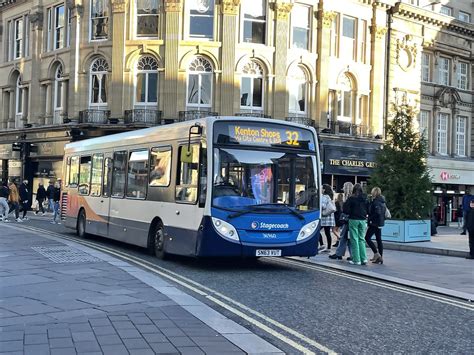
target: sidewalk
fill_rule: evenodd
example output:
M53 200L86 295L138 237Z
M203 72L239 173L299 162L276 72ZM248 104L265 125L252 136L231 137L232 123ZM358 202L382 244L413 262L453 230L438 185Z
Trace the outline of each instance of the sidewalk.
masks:
M402 243L388 242L384 242L385 249L429 254L450 256L459 257L465 257L469 255L468 236L466 235L460 235L461 230L454 227L437 227L438 234L431 237L431 241L427 242Z
M22 354L114 354L199 354L250 353L283 354L279 349L165 281L158 276L115 258L75 243L48 236L41 236L34 232L19 229L16 225L2 224L0 231L0 351Z

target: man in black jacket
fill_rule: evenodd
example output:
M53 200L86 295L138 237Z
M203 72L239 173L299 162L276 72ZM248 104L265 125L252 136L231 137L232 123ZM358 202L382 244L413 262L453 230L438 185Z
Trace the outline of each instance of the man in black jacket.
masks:
M28 184L28 180L25 179L19 188L19 192L21 205L23 210L23 214L22 219L24 220L28 220L28 218L26 215L29 208L29 195Z
M465 222L466 228L469 234L469 249L470 249L468 257L465 258L470 259L474 259L474 199L471 199L469 209L466 214L466 220Z
M36 199L38 202L38 210L35 211L35 214L38 214L38 212L42 212L43 216L45 213L43 203L47 197L46 191L44 187L42 182L40 182L37 191L36 195Z
M54 192L55 190L53 181L49 180L49 185L46 191L47 196L48 200L48 210L51 212L55 211L54 210Z

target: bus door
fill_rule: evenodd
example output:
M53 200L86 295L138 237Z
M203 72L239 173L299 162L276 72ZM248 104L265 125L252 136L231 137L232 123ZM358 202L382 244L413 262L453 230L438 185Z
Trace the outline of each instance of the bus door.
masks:
M110 202L112 170L112 158L106 157L104 161L103 184L102 195L100 199L100 203L98 207L98 214L102 217L102 221L98 226L98 234L106 236L108 235L109 222L110 210Z

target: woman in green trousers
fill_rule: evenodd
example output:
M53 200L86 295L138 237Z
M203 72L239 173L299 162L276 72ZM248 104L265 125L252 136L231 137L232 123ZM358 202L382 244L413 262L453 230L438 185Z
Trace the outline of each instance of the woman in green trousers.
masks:
M349 214L349 227L350 239L352 250L352 257L351 264L360 265L367 265L367 258L365 240L365 234L367 227L367 217L369 204L366 196L363 192L361 185L357 183L354 186L352 194L344 205L344 213Z

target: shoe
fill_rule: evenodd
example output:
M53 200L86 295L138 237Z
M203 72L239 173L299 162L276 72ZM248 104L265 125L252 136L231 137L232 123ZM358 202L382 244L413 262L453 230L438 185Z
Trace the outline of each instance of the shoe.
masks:
M474 260L474 256L468 255L466 258L466 259L473 260Z
M5 223L9 223L10 222L8 218L4 218L6 219L3 219L4 224Z
M321 250L321 253L327 253L331 252L331 248L328 248Z
M466 235L466 232L461 232L460 235Z
M25 217L22 218L24 222L25 221L29 220L29 218L25 216Z
M56 222L54 221L49 222L52 224L56 224Z
M366 264L367 266L367 262L365 261L361 262L361 265L365 266Z
M37 215L38 213L38 211L35 211L34 214Z
M42 214L44 217L45 213L45 212L43 212Z
M380 254L381 253L375 253L373 258L370 261L373 263L378 263L378 261L382 258Z
M338 256L337 254L333 254L328 256L330 259L337 260L342 260L342 256Z
M347 257L347 259L346 260L350 262L351 260L352 262L352 257Z
M334 247L338 247L339 245L339 241L335 241L337 242L332 246Z
M355 262L351 260L350 262L349 260L349 264L354 265L361 265L361 263L359 262Z
M22 223L24 221L22 219L18 218L16 218L16 222Z
M318 250L318 251L323 252L325 249L326 251L326 246L323 245L319 247Z
M56 222L56 224L61 225L61 222Z

